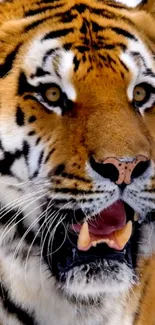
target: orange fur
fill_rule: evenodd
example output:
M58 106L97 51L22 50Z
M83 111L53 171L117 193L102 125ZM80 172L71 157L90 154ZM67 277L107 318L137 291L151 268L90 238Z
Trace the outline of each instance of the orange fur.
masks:
M143 120L133 109L126 96L125 89L131 78L131 74L123 68L118 59L118 54L121 50L119 46L112 51L101 49L100 53L105 59L104 67L94 46L98 44L98 32L94 33L89 29L88 36L90 47L88 55L91 59L93 69L84 61L72 77L72 82L77 90L77 98L72 110L63 117L47 113L40 104L34 102L30 99L25 101L24 97L17 96L17 81L25 53L29 47L33 38L39 34L49 30L63 29L65 25L56 18L52 19L48 10L42 14L41 10L49 4L41 5L39 15L24 18L24 13L39 8L38 0L15 0L11 3L7 2L0 5L0 66L4 63L6 56L15 49L18 43L22 44L14 61L12 71L0 81L0 114L2 123L14 118L17 105L21 105L25 115L25 124L31 115L35 114L36 120L32 128L42 139L46 146L47 153L54 148L55 151L48 163L56 168L59 164L64 164L66 173L75 175L85 179L85 183L81 180L53 178L53 188L67 187L88 191L92 188L91 180L87 178L85 171L85 164L90 152L101 162L107 157L116 156L115 157L144 155L155 160L155 108L146 114ZM98 2L94 0L64 0L62 8L52 9L54 13L65 12L74 4L78 2L90 5L95 9L102 8L116 17L110 24L115 27L122 16L118 26L133 34L137 33L153 51L155 46L155 28L154 16L155 8L154 1L149 1L144 7L132 10L109 7L108 1ZM140 283L132 289L127 306L126 314L135 315L134 325L155 325L155 256L139 261ZM62 44L71 43L71 48L79 61L82 55L73 45L84 46L84 40L80 31L82 20L97 19L99 24L103 27L109 23L107 19L87 12L75 18L74 25L76 32L61 38ZM24 29L42 18L48 18L41 24L24 33ZM115 43L127 44L126 38L121 35L115 35ZM109 44L113 43L113 32L107 30L105 36ZM111 58L111 68L109 73L109 54ZM154 182L155 178L153 178L151 187L155 188ZM50 133L55 141L51 142ZM66 26L72 26L69 22Z
M130 294L128 299L127 300L127 308L124 313L133 319L133 325L154 325L155 323L155 256L151 257L142 259L139 262L138 268L139 280L138 284L133 287Z

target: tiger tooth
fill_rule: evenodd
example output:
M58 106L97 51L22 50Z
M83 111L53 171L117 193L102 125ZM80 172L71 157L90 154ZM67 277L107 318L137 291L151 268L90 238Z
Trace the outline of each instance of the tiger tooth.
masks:
M85 250L89 249L89 248L91 244L91 240L89 232L88 223L86 222L84 222L80 230L79 237L78 236L78 241L77 245L79 250Z
M117 231L116 230L114 234L116 242L122 250L130 238L132 233L132 221L130 220L123 228Z
M139 217L138 213L135 212L134 214L134 218L133 218L135 222L138 221Z
M93 247L97 247L96 246L98 242L99 241L92 241L92 243L91 243Z
M93 247L96 247L97 244L104 243L105 243L109 244L107 243L112 244L115 242L111 240L106 238L107 239L100 239L95 241L91 241L93 242L91 243Z

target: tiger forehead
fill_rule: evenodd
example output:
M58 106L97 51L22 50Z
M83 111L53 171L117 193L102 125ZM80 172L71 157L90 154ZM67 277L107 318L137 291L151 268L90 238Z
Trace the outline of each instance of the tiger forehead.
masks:
M81 14L81 10L75 15L74 24L69 27L67 25L57 31L51 29L45 30L43 34L34 40L29 48L25 62L28 61L27 68L33 66L33 61L41 66L45 63L47 56L51 55L51 59L54 69L58 74L61 61L65 67L66 62L65 55L62 56L65 52L72 53L74 57L73 62L74 65L74 72L77 72L81 65L83 70L83 78L88 73L94 69L109 68L114 72L123 66L122 62L120 59L120 54L127 49L128 43L128 39L136 40L136 37L132 33L121 27L111 26L107 25L107 22L104 16L100 17L96 23L96 16L94 16L94 7L91 12L90 8ZM75 6L70 10L70 14L74 14ZM79 4L81 6L85 8L85 5ZM39 53L44 53L43 56ZM73 67L70 63L70 67Z
M117 69L119 68L120 62L118 58L120 53L126 50L129 38L136 40L135 33L137 33L133 23L128 17L128 10L123 9L123 6L113 1L79 0L81 1L70 0L60 1L56 3L44 6L39 2L33 0L35 7L31 8L32 1L23 0L24 6L21 11L21 1L17 0L10 4L8 2L6 9L11 11L10 17L15 18L13 16L15 8L18 12L19 18L22 18L19 33L18 32L18 24L13 20L9 22L9 31L10 29L10 24L16 24L12 26L15 33L14 32L4 40L1 54L2 62L3 64L4 42L9 50L8 44L9 40L16 48L18 53L18 44L20 50L21 40L21 28L23 28L23 50L20 61L30 47L33 41L40 35L42 35L42 42L46 40L48 41L57 39L61 40L62 47L66 50L71 50L75 55L74 59L75 73L78 69L81 62L85 63L86 73L90 71L94 66L94 61L100 68L102 66L114 69L113 65L117 65ZM38 52L35 58L38 58ZM55 49L53 46L51 50ZM7 49L5 50L10 54Z

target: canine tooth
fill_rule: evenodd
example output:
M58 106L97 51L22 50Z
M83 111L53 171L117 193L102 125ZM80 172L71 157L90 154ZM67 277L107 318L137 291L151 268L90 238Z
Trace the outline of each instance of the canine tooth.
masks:
M128 221L128 223L124 226L125 227L117 231L115 231L115 239L117 243L120 247L122 249L128 241L130 239L132 232L132 221Z
M86 222L84 222L81 228L78 239L78 249L83 250L87 249L91 243L90 235L89 232L88 223Z

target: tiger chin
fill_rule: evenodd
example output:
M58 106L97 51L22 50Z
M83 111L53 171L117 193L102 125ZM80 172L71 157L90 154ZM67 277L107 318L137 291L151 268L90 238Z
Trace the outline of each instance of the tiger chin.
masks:
M0 325L153 325L155 318L155 285L154 280L155 258L155 84L155 25L154 21L155 9L154 1L124 0L5 0L0 3L0 207Z

